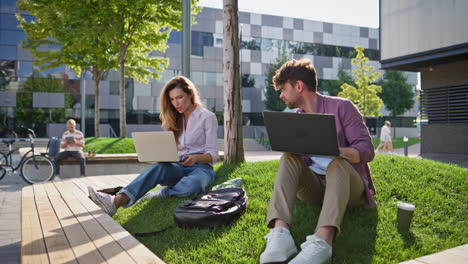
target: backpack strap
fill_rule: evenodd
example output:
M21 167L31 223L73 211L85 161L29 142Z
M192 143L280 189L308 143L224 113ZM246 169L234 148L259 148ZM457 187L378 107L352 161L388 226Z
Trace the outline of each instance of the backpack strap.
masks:
M175 227L175 225L172 225L170 226L160 230L156 231L141 233L132 233L133 236L138 237L151 237L157 235Z

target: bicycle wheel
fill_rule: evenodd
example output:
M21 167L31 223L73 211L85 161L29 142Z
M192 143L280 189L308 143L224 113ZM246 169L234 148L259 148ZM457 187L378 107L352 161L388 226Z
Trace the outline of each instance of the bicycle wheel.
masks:
M28 157L23 163L21 167L21 175L25 181L31 184L43 182L50 180L54 176L55 170L54 164L51 160L44 156L38 155L33 155L35 156Z
M4 167L7 163L7 159L3 153L0 153L0 180L5 176L7 171Z

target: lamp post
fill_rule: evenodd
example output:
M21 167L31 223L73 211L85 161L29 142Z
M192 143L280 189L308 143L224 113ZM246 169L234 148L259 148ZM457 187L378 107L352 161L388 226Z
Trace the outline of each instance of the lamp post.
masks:
M408 155L408 137L404 136L403 138L404 146L404 156L407 157Z
M80 130L82 131L83 135L86 135L86 126L85 128L86 120L86 95L85 76L85 71L83 68L81 72L80 82L81 102L81 125Z

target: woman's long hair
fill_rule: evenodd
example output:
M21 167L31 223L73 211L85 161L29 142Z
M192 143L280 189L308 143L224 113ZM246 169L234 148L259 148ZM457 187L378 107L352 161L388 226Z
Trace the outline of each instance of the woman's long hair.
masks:
M169 80L165 85L162 90L160 95L161 105L161 109L160 118L162 122L162 128L167 131L173 131L178 144L179 138L183 131L182 114L178 113L172 104L170 98L169 93L172 89L177 88L181 88L184 92L190 96L191 102L195 105L202 105L199 97L198 92L193 83L187 78L183 76L176 76Z

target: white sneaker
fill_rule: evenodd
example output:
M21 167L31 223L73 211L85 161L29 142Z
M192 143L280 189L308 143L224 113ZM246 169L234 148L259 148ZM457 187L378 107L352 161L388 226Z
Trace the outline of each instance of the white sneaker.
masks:
M315 235L307 236L307 240L301 246L301 251L294 259L289 262L291 264L303 264L307 263L312 264L320 264L331 263L332 251L332 247L325 241L321 238Z
M161 187L155 191L146 193L146 194L141 197L137 202L138 203L140 203L148 199L154 198L157 197L161 197L162 195L162 191L168 187Z
M95 191L91 186L88 186L88 192L91 199L94 202L109 215L112 216L115 214L117 210L114 204L114 196L108 194Z
M294 243L294 241L288 229L281 227L271 229L269 233L263 238L267 239L267 243L266 247L264 251L260 256L260 263L283 262L285 261L294 254L297 253L297 249Z
M53 179L53 181L61 181L61 178L59 176L55 176Z

